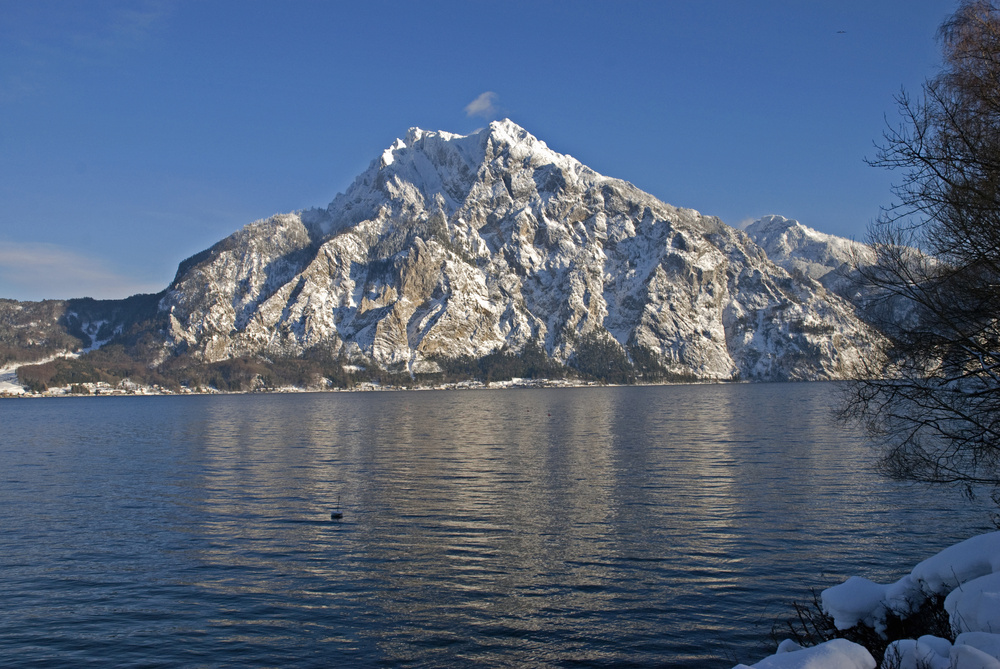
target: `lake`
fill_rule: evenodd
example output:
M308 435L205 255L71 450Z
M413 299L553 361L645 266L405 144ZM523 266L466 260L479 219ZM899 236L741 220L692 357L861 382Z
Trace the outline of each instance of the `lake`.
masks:
M772 652L765 639L774 619L790 614L789 603L855 574L885 582L896 579L940 548L991 528L988 500L967 501L957 490L909 486L877 477L862 439L832 418L840 386L830 383L637 387L0 400L0 664L28 666L187 666L296 667L603 666L727 668Z

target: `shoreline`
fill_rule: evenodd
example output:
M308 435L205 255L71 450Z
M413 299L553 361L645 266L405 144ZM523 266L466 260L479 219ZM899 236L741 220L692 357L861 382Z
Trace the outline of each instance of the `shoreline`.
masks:
M241 391L228 391L211 388L205 389L184 389L177 391L129 383L130 387L112 386L108 384L78 384L90 389L90 393L72 393L69 386L53 388L41 393L29 391L19 386L20 391L6 391L0 384L0 399L29 399L164 396L251 395L363 392L447 391L480 390L627 387L739 384L748 384L748 381L709 380L697 381L659 382L628 384L613 384L594 381L563 379L533 379L516 378L506 381L485 382L473 380L430 385L401 386L362 382L352 387L304 388L292 386Z

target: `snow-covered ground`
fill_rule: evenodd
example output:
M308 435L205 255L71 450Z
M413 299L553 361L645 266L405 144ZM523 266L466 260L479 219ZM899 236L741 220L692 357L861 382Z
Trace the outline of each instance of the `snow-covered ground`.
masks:
M18 367L25 365L43 364L61 358L76 358L83 354L97 349L107 343L110 339L99 341L91 332L91 346L76 352L64 352L41 359L33 361L14 362L5 367L0 367L0 395L20 395L27 394L27 391L18 379L16 371Z
M17 395L22 394L26 391L18 381L16 373L16 367L0 368L0 395L6 394L11 395Z
M838 629L846 630L860 623L872 627L880 633L884 632L888 612L904 618L919 608L929 597L945 595L944 605L952 628L957 634L955 642L935 636L923 636L917 639L895 641L888 646L885 657L900 669L1000 669L1000 531L974 537L947 548L917 565L911 572L895 583L883 586L861 577L852 577L842 584L824 590L821 599L824 610L832 616ZM803 648L790 641L782 642L777 653L751 665L757 669L875 669L876 661L865 648L842 639L837 639L811 648ZM735 669L747 669L747 665L739 664Z

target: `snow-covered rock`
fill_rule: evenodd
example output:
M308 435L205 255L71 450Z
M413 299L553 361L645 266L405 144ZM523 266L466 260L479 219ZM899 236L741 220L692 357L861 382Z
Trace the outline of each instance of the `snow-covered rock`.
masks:
M949 653L950 669L1000 669L1000 660L996 656L969 645L965 644L956 644ZM911 669L924 669L918 665Z
M952 629L958 634L953 645L948 639L929 635L894 641L888 645L883 662L898 669L1000 669L1000 531L976 536L947 548L921 562L895 584L881 585L857 576L823 591L821 597L823 609L833 618L837 628L843 630L862 624L884 633L886 617L889 611L905 618L933 595L945 595L944 608L948 613ZM752 666L760 668L803 669L807 667L854 667L853 660L830 660L831 664L813 664L812 655L803 654L793 642L784 641L775 654ZM848 648L846 640L839 639L815 646L818 650L838 641L836 648ZM833 657L828 649L816 657Z
M327 209L280 215L252 224L182 264L159 309L170 319L167 334L171 348L210 362L240 355L296 355L318 346L353 360L417 372L436 370L436 360L537 346L559 362L572 362L585 342L603 342L630 356L641 352L666 372L703 379L791 380L844 378L869 348L872 334L856 317L851 306L808 277L779 268L751 238L714 218L666 204L626 182L602 176L571 157L558 153L507 119L468 136L414 129L388 147Z
M900 669L904 667L921 667L927 669L950 669L952 645L947 639L925 634L917 639L906 639L893 642L887 649L885 656L890 659Z
M944 604L953 628L960 632L1000 631L1000 572L995 572L962 583L947 595Z
M1000 657L1000 632L995 633L983 632L965 632L957 636L955 643L955 647L971 647L995 659Z
M885 654L886 663L898 669L1000 669L1000 634L979 632L959 635L953 646L947 639L930 636L923 636L916 640L908 639L900 640L889 644Z
M821 597L824 610L832 616L838 629L847 629L861 623L872 627L880 632L884 630L885 616L890 611L904 617L920 606L930 595L947 595L945 606L951 617L952 625L959 631L1000 631L1000 531L976 536L945 549L920 563L909 573L894 584L880 585L859 577L852 577L844 583L824 590ZM969 618L967 627L964 615Z
M872 627L884 620L886 592L890 586L881 585L862 577L852 576L845 583L825 590L822 596L823 607L833 618L837 629L843 630L851 628L860 623Z
M923 589L932 594L946 594L967 581L1000 571L1000 531L975 536L945 549L918 564L911 572L912 578L920 584Z
M876 662L868 650L859 645L843 639L834 639L816 646L777 653L749 666L742 664L736 665L736 669L875 669Z

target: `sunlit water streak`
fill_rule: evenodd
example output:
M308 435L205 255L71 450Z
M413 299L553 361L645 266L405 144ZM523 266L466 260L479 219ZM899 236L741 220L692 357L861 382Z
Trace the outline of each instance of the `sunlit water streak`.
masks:
M638 666L723 667L760 657L772 620L788 612L787 603L856 573L887 582L939 548L990 527L986 502L969 503L955 491L908 487L876 478L861 440L834 422L835 384L795 384L244 396L11 400L0 402L0 583L0 664L27 666L462 666ZM329 520L339 494L344 520Z

